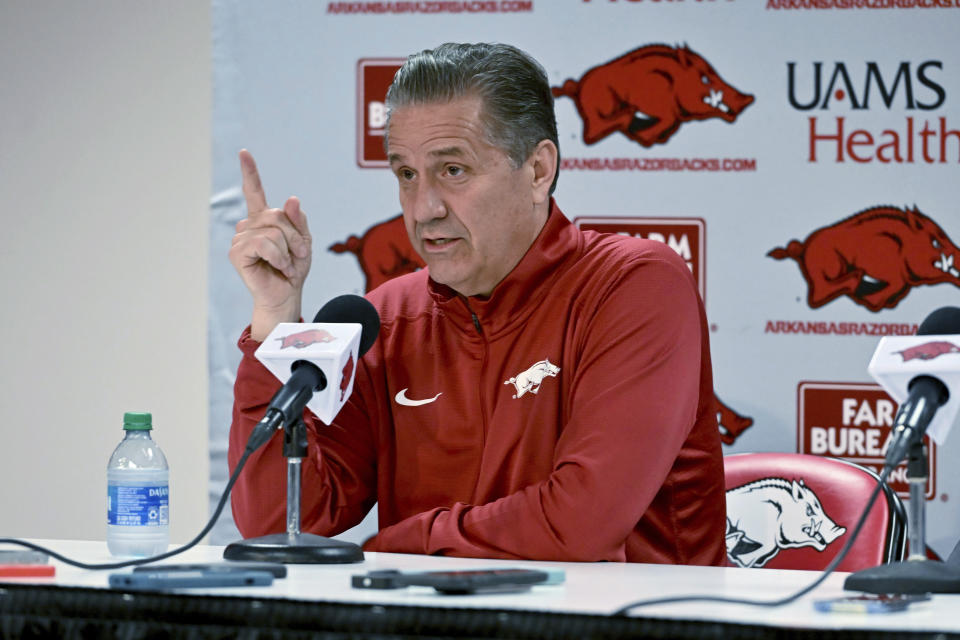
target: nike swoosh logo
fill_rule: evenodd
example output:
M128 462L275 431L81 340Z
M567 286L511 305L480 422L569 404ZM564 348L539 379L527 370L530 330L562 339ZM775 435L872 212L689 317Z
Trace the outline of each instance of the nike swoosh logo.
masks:
M417 400L410 399L406 397L407 388L404 388L396 394L395 401L402 406L408 406L412 407L424 405L434 402L443 392L439 393L432 398Z

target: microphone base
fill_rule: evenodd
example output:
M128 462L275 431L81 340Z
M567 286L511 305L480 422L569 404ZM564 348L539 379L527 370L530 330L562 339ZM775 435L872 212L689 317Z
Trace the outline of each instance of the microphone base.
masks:
M362 562L365 558L362 549L356 544L304 533L294 534L283 533L248 539L228 544L222 556L228 560L270 562L288 564L341 564Z
M844 583L844 589L879 594L892 593L909 594L932 593L960 593L960 568L933 560L914 560L886 564L855 572L848 576Z

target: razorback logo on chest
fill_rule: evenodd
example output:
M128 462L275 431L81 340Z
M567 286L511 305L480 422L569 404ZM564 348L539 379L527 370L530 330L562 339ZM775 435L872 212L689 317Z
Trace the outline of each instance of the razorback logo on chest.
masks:
M505 385L510 384L514 385L516 392L513 398L519 398L528 393L537 394L545 378L550 377L556 377L560 371L560 367L551 363L548 358L535 363L526 370L504 381Z

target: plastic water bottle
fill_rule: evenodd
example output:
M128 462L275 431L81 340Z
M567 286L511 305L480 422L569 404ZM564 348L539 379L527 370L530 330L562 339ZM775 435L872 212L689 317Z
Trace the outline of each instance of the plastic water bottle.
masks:
M152 417L151 413L124 413L125 437L112 453L107 469L107 542L110 553L116 556L150 556L166 551L169 544L169 468L164 454L151 437Z

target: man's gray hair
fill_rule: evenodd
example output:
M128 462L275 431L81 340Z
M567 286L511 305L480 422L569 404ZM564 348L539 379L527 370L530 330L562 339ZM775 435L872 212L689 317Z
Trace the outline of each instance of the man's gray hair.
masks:
M390 115L394 109L414 105L449 102L460 98L476 96L482 99L481 121L488 142L505 152L515 167L519 168L530 156L541 141L547 139L559 146L553 98L545 70L539 63L526 53L510 45L481 43L477 44L446 43L435 48L411 55L395 76L386 96L387 118L385 144L389 138ZM557 178L555 174L550 193L555 189Z

